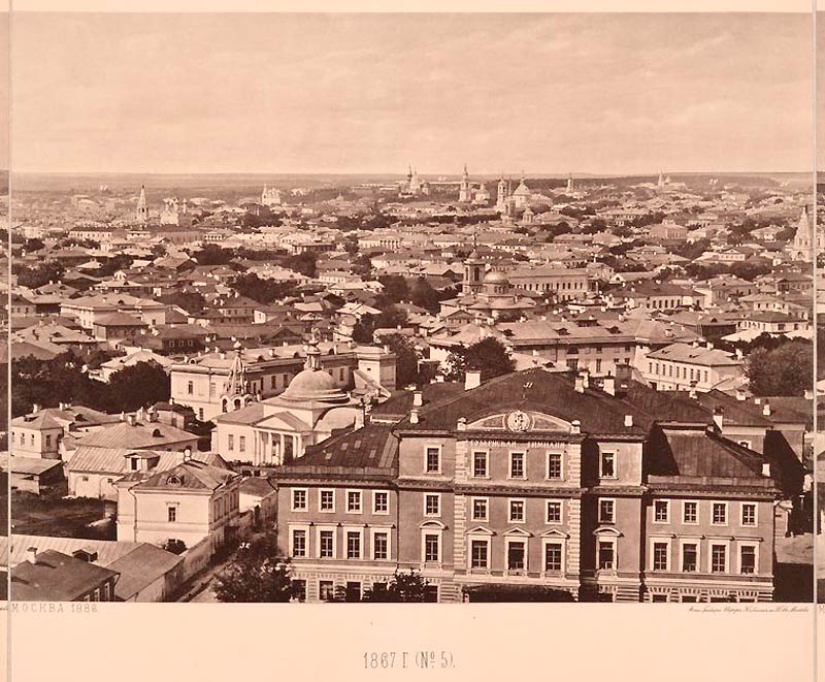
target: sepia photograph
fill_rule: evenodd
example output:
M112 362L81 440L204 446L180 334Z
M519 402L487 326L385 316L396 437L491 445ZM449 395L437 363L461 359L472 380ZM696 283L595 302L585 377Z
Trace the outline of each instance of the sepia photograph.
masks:
M816 413L814 265L824 234L816 229L811 159L813 120L811 14L329 14L21 13L13 17L7 369L11 380L7 450L1 458L11 495L10 533L0 543L13 602L475 602L811 603L814 585Z

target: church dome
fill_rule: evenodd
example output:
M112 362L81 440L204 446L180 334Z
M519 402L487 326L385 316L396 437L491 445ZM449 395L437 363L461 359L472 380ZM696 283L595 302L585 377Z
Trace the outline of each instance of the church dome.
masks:
M509 284L509 280L503 272L497 271L490 271L484 276L483 281L484 284L490 284L505 285Z
M346 394L337 387L331 375L324 370L307 368L301 371L294 377L280 398L285 400L297 402L306 402L315 401L336 403L341 402L347 402L349 399Z
M526 196L530 197L531 193L529 189L523 181L522 181L514 192L514 196Z

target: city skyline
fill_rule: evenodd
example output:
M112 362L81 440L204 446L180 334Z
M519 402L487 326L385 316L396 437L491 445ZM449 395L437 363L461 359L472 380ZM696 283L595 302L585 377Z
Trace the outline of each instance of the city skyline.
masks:
M332 15L103 15L23 14L15 19L12 134L15 172L383 174L404 171L411 162L422 175L456 175L464 161L476 176L509 173L633 175L666 172L804 172L810 167L812 118L809 17L801 15Z

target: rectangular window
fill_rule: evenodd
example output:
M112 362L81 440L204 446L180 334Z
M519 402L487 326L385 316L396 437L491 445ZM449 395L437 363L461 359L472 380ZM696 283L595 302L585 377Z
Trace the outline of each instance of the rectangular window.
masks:
M753 546L742 546L740 549L740 572L743 574L754 574L756 570L756 548Z
M319 494L319 510L325 512L330 512L334 511L334 490L321 490Z
M712 506L712 523L716 525L723 525L727 524L727 504L722 502L715 502Z
M373 494L373 513L378 514L385 514L389 513L389 493L385 491L375 491Z
M516 479L521 479L525 478L525 453L515 452L510 454L510 477Z
M547 477L550 479L562 479L562 455L559 453L548 453L548 472Z
M600 540L598 543L598 562L599 570L610 570L615 568L615 551L613 541L607 540Z
M685 543L682 547L682 572L696 572L698 569L698 544L694 543Z
M376 532L373 536L373 558L376 560L384 560L388 559L388 532Z
M545 572L560 572L562 569L562 544L558 542L548 542L545 546Z
M757 526L757 508L755 503L743 503L741 510L741 526Z
M234 448L234 435L229 433L228 438L228 450L233 452Z
M614 500L608 499L603 499L599 501L599 522L604 523L614 523L615 519L615 504Z
M667 523L669 520L669 500L654 500L654 522L659 523Z
M245 436L240 436L239 439L239 451L241 452L245 452L245 448L246 440Z
M487 521L488 512L488 502L486 498L474 498L472 501L472 516L473 520Z
M292 539L292 557L305 557L307 549L306 542L306 530L293 530Z
M426 456L425 471L428 473L440 473L440 448L436 447L428 447L426 450Z
M321 530L319 534L319 553L321 558L330 558L334 557L334 531L330 530Z
M616 478L615 463L615 453L609 452L601 452L600 473L600 477L605 478Z
M726 567L727 549L725 545L712 545L711 550L711 572L716 573L726 573Z
M653 570L658 571L666 571L668 567L668 544L664 542L653 542Z
M486 478L488 475L488 452L474 452L473 457L473 477Z
M291 581L292 586L293 590L293 594L299 602L306 602L306 580L296 579Z
M292 493L292 511L307 511L307 493L306 489L293 489Z
M424 506L425 516L440 516L440 494L425 494Z
M525 541L509 541L507 548L507 567L508 571L514 571L525 570L526 566L526 550Z
M698 503L694 501L685 501L683 504L683 522L686 524L694 524L698 523Z
M425 562L438 562L440 555L440 536L437 534L425 534L424 539L424 544L425 552L424 554Z
M334 597L334 585L333 581L325 580L321 580L319 583L319 596L322 601L331 601Z
M547 509L546 520L547 523L562 523L562 503L558 501L548 501L546 509Z
M488 542L481 540L473 540L471 543L471 567L484 569L488 568Z
M347 513L360 513L362 509L362 498L361 491L347 491Z
M192 381L188 381L187 386L187 392L189 395L193 395L194 391L194 385Z
M512 523L520 523L525 521L525 500L509 500L509 521Z
M167 518L168 522L176 522L177 518L177 507L173 506L169 506L167 509Z
M347 559L361 559L361 537L360 532L349 531L347 534Z

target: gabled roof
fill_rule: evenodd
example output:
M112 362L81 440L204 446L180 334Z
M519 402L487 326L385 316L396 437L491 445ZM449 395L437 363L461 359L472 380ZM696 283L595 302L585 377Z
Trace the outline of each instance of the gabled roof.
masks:
M214 466L197 460L187 460L168 470L159 472L146 478L131 489L135 491L148 490L177 490L184 489L188 490L211 491L241 477L231 470Z

